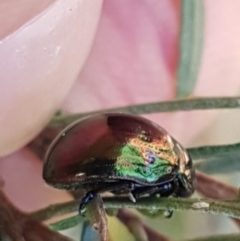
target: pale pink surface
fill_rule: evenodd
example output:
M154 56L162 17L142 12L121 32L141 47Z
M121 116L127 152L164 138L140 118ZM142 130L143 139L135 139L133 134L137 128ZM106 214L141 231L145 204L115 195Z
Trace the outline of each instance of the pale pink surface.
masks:
M92 51L78 81L74 86L70 94L64 104L64 108L72 112L87 111L139 103L172 99L175 95L176 81L174 68L178 54L178 35L180 21L176 1L130 1L126 0L118 1L105 0L103 14ZM206 14L204 19L205 23L203 57L200 68L199 78L195 89L192 94L196 96L223 96L236 94L240 86L240 52L239 48L240 34L240 17L237 13L240 6L239 2L219 0L218 4L211 0L204 2ZM218 111L198 111L196 112L184 112L165 114L156 114L148 116L166 129L177 139L185 145L189 145L191 139L200 132L214 120Z
M13 0L9 0L7 1L1 1L0 4L0 11L1 13L0 18L1 26L0 35L0 39L3 39L13 33L17 30L22 27L22 25L26 23L46 9L49 5L54 4L55 0L44 0L40 1L30 0L21 0L17 1Z
M0 91L0 131L1 135L0 146L0 156L6 155L18 149L28 142L44 127L65 97L77 77L90 49L98 21L101 8L101 1L75 0L71 0L67 1L63 0L53 1L51 5L47 8L43 9L47 5L45 0L45 5L37 4L33 1L22 0L14 7L9 1L8 5L4 2L0 2L0 10L5 13L1 15L3 28L1 28L0 33L2 37L0 44L0 79L2 80ZM11 12L20 2L22 4L17 15ZM9 9L11 10L9 19L4 23L3 16L7 15ZM26 19L28 15L33 18L31 10L35 13L33 19ZM24 4L28 4L27 8L23 8ZM20 19L14 22L12 18Z
M103 9L94 45L87 62L78 81L74 86L64 105L65 109L76 112L92 110L120 106L137 103L170 99L175 97L175 69L178 47L179 20L174 7L171 1L141 1L127 0L117 1L106 0L103 5Z
M232 0L226 1L222 0L217 3L213 0L205 1L206 7L206 14L205 19L206 25L204 33L204 45L202 63L197 84L195 91L196 95L207 96L212 95L231 95L239 93L240 88L240 50L239 46L240 36L240 15L238 14L240 10L240 2Z
M4 158L1 162L1 176L4 181L4 189L9 199L13 200L22 210L30 211L34 211L36 207L39 208L43 208L47 205L53 203L57 203L73 199L64 191L51 188L43 181L42 176L42 164L35 155L25 148L20 151L16 152L16 153Z
M21 0L17 1L0 1L1 24L0 35L1 39L0 46L0 73L1 85L0 104L0 130L1 134L0 147L0 156L14 151L27 143L44 127L67 94L78 74L90 50L101 10L101 0L90 1L86 0L72 0L42 1ZM0 174L5 182L4 189L7 195L22 209L28 211L45 206L50 203L69 200L70 196L62 191L56 191L47 186L41 178L42 165L37 158L26 150L25 149L0 160Z
M165 1L105 0L100 23L95 41L87 62L78 79L63 106L67 110L71 112L87 111L130 104L171 99L175 97L175 81L179 25L179 10L175 1ZM194 94L199 96L204 95L225 95L236 94L240 84L237 78L240 67L240 57L235 43L240 40L240 17L237 10L240 6L238 2L220 0L217 4L210 0L204 2L206 10L205 26L205 40L203 61L201 66L199 78ZM167 114L157 114L149 116L165 128L183 144L189 143L192 138L212 121L219 111L211 112L195 112ZM30 186L27 197L20 187L25 186L20 181L23 174L14 167L14 161L17 162L17 153L0 162L0 172L4 173L5 183L10 179L13 187L7 183L5 189L8 194L17 205L25 210L39 207L48 203L47 199L41 203L31 202L32 207L25 205L25 200L33 198L36 191L45 195L45 187L43 183L38 182L34 189ZM25 161L21 158L21 163L27 167L32 157L27 155ZM225 66L224 76L219 67L222 62ZM39 165L35 175L39 175L41 167ZM29 181L33 173L29 172ZM224 35L224 41L219 37ZM17 118L22 118L20 113ZM48 113L44 118L49 118ZM26 125L21 122L22 127ZM18 185L14 184L16 179Z

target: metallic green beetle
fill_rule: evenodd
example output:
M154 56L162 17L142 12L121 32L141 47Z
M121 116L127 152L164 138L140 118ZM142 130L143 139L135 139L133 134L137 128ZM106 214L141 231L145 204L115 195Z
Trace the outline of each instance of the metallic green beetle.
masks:
M80 205L80 214L88 202L93 198L96 193L109 191L117 195L128 195L132 201L136 201L140 197L152 195L159 195L163 197L173 196L178 197L189 197L194 191L193 183L195 175L191 159L185 149L164 130L164 129L143 117L120 113L105 113L92 116L78 120L69 126L54 140L47 153L44 165L43 178L51 185L63 189L76 189L81 188L85 190L86 194Z

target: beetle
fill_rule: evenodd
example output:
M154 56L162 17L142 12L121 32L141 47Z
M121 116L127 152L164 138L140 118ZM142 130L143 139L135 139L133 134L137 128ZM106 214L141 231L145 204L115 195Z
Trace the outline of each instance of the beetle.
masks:
M43 177L47 183L57 188L64 189L77 189L82 188L86 194L82 199L79 209L81 214L89 201L94 198L94 194L108 191L116 195L128 195L133 202L144 196L157 195L161 197L189 197L194 191L194 184L195 172L192 165L192 161L186 150L162 128L149 120L139 116L123 113L104 113L94 115L78 120L69 126L58 135L48 149L44 162L43 173Z

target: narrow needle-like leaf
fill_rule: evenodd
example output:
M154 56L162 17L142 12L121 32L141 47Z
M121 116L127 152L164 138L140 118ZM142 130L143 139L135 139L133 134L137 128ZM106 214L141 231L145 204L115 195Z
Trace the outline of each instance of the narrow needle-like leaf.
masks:
M74 121L80 118L93 114L108 112L124 112L134 114L147 114L163 112L184 111L198 110L217 109L240 108L240 96L234 97L217 97L195 98L191 98L172 100L173 101L156 102L144 104L131 105L129 106L114 108L83 113L69 115L65 116L56 115L50 123L50 126L61 129L65 127Z

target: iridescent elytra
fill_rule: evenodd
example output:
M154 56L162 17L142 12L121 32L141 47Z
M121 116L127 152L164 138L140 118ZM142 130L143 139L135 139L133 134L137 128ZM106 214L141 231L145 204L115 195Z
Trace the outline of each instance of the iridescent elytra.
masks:
M193 183L194 179L194 170L192 165L192 161L186 150L161 127L147 119L140 116L123 113L104 113L89 116L78 120L62 131L55 139L47 152L44 164L43 177L47 183L57 188L64 189L83 189L86 193L80 205L81 214L88 201L92 199L96 193L108 191L118 195L128 195L133 202L144 196L155 195L162 197L174 196L177 197L189 197L194 191Z

